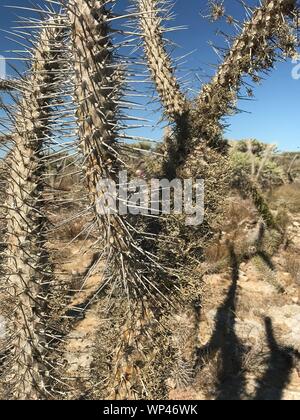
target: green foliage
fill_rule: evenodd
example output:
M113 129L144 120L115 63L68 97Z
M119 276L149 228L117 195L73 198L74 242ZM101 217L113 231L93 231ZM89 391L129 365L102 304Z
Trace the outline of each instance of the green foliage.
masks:
M233 186L237 188L241 186L243 177L245 173L256 180L262 189L268 189L283 184L284 176L284 170L274 158L273 153L268 154L268 149L269 145L263 143L256 140L251 140L251 152L249 151L249 147L246 140L241 140L243 141L233 143L231 141L230 157L233 173Z
M247 153L249 148L248 144L251 143L252 149L253 154L258 157L262 157L263 153L267 150L268 145L256 139L243 139L239 141L231 141L230 143L233 149L239 152L243 153Z
M132 144L128 144L127 147L131 148L136 149L147 151L150 151L154 149L154 146L152 142L148 141L139 141L141 142L136 142Z

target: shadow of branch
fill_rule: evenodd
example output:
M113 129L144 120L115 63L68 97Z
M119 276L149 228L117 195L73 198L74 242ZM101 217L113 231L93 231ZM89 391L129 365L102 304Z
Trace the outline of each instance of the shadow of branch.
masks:
M197 349L197 354L196 371L201 370L204 366L205 356L214 357L218 352L218 359L220 363L216 380L216 390L217 400L240 400L244 394L246 381L243 372L243 357L245 353L244 347L235 333L237 289L239 277L239 261L234 248L233 244L229 244L229 248L231 267L231 273L232 282L224 302L218 310L215 319L215 328L213 334L209 343L202 348Z
M295 364L295 360L300 358L300 353L291 347L283 347L278 344L276 340L271 319L266 317L265 321L266 335L268 346L270 351L270 355L267 361L267 368L263 377L259 380L257 389L256 391L255 400L282 400L284 390L290 381L291 374Z

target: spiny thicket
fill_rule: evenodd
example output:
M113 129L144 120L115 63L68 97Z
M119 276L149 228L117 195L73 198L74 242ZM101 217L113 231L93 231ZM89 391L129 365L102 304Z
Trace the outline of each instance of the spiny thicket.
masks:
M202 172L198 162L208 159L211 166L212 161L218 162L217 167L224 166L223 173L213 173L213 180L219 179L219 189L224 195L225 185L230 177L229 165L226 158L227 148L222 139L223 126L222 119L226 116L235 113L239 91L243 85L243 76L250 76L255 83L261 80L261 72L266 73L273 68L275 61L282 57L293 57L296 52L297 40L291 23L295 15L295 2L263 2L261 7L253 10L245 5L247 12L253 13L251 19L245 24L241 34L233 42L229 52L225 54L224 59L212 81L204 86L195 101L189 102L180 90L174 75L174 67L164 45L162 19L163 2L155 0L137 2L140 14L139 18L143 36L145 53L150 71L167 114L171 122L175 123L174 132L172 138L167 137L167 173L174 175L179 173L187 175L202 176L208 183L207 171ZM257 206L268 225L274 225L271 215L263 198L256 185L244 173L244 185ZM219 8L218 19L225 15L225 8ZM246 82L245 85L248 95L252 96L252 91ZM171 104L176 104L174 110ZM207 188L208 192L213 189ZM228 177L223 176L227 173Z
M83 232L93 231L93 248L97 256L84 279L101 268L101 274L96 291L82 311L95 301L99 302L99 329L96 340L93 366L86 391L89 397L132 399L149 398L167 398L170 383L187 383L192 373L196 342L194 329L189 326L197 321L201 280L200 269L205 245L217 229L224 198L230 187L231 169L228 154L228 145L223 139L223 118L235 111L244 76L250 76L256 82L260 81L260 74L270 70L278 58L294 55L297 43L294 24L297 13L296 1L287 0L266 0L256 9L245 8L251 15L240 33L230 41L231 47L210 83L204 85L198 96L191 100L184 92L176 78L176 70L164 38L164 21L168 19L169 2L155 0L134 0L127 14L116 16L113 12L114 0L70 0L61 2L62 10L60 16L54 9L47 18L33 24L38 31L32 40L30 72L24 79L2 82L0 87L16 101L15 110L3 105L10 121L10 132L5 134L13 145L5 161L7 177L7 215L5 260L3 264L6 275L2 293L6 301L6 311L1 310L9 323L1 379L6 396L12 399L54 398L53 387L58 380L63 397L79 398L81 390L72 388L72 378L68 378L68 366L64 372L53 365L54 356L63 353L63 338L52 330L51 296L57 292L57 284L47 243L49 233L46 200L50 166L72 154L85 183L81 190L89 198L78 218L92 212L92 222ZM133 63L131 57L122 57L123 47L136 49L137 43L144 52L145 62L172 129L163 146L159 171L150 175L168 178L203 178L205 182L205 222L199 227L186 227L184 217L158 216L154 218L119 214L112 207L110 212L103 211L106 189L100 182L104 179L111 185L119 185L119 171L132 169L125 162L129 150L123 139L135 139L126 133L131 121L140 121L130 114L135 105L129 97L141 94L131 87ZM245 179L248 191L269 227L274 227L272 216L254 182ZM57 300L54 319L63 321L69 295ZM116 193L117 205L124 205L122 197ZM125 23L122 29L113 27L122 19ZM218 18L222 18L225 12L223 8L219 8ZM69 329L77 322L70 320Z
M296 24L296 1L264 1L259 8L253 10L247 6L247 11L252 12L252 17L244 26L242 33L233 41L230 51L225 55L224 60L210 84L204 85L202 91L197 100L197 105L194 118L201 130L206 141L218 144L223 128L221 119L235 111L239 92L242 85L244 76L250 76L254 82L261 82L261 73L267 74L273 67L276 61L281 58L293 57L296 53L298 42L292 23ZM243 179L243 191L248 193L248 197L252 198L257 208L268 227L277 227L257 184L250 179L245 172ZM246 85L247 96L253 96L252 90Z

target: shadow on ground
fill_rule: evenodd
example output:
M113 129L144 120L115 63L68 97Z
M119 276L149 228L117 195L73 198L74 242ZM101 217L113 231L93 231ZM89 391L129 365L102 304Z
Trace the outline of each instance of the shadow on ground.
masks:
M292 348L280 346L276 340L271 319L266 317L265 322L266 339L269 351L269 355L266 361L265 371L262 377L258 381L254 396L247 395L246 387L247 381L244 360L247 350L240 340L235 331L236 322L237 292L239 277L239 260L237 256L233 245L229 245L229 249L231 266L231 285L229 289L225 300L218 310L215 319L215 328L209 343L203 347L197 349L197 353L195 371L201 374L201 370L204 368L205 362L208 358L218 364L217 374L215 380L215 400L242 400L246 399L257 400L282 400L284 391L288 384L295 364L295 360L300 358L300 354ZM272 261L268 261L271 266Z

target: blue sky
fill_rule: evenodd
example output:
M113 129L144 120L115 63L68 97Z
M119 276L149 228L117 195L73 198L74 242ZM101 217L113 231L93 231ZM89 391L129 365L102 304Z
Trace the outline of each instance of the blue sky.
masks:
M281 150L297 150L300 146L299 102L300 94L300 64L298 68L299 80L293 80L292 71L296 65L290 61L286 63L279 63L262 85L254 87L255 101L243 101L238 106L247 112L226 119L230 126L225 135L231 139L254 138L271 143L276 143ZM218 64L218 58L209 44L210 40L218 45L222 45L222 37L216 34L217 29L229 32L231 28L221 23L212 24L201 17L200 12L206 13L207 0L178 0L175 2L176 25L187 25L188 29L172 33L171 39L178 44L173 53L175 58L195 51L185 59L185 63L180 66L178 75L186 77L190 87L199 90L200 86L198 78L207 81L214 71L213 65ZM3 4L26 6L31 4L29 0L3 0L0 10L0 28L8 29L12 26L16 13L23 14L8 8L4 8ZM243 11L238 1L234 0L225 0L228 12L238 18L243 18ZM4 33L0 33L0 51L12 48L12 43L6 39ZM145 129L143 133L148 137L160 138L162 132L158 129L149 131ZM122 9L129 2L126 0L118 0L118 8ZM249 0L250 5L258 4L256 0ZM158 113L151 116L154 120L158 118Z

